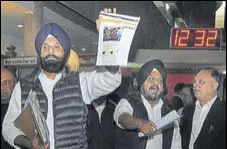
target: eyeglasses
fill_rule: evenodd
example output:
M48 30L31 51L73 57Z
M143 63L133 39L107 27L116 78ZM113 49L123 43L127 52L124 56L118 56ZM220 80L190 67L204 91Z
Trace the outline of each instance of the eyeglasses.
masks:
M52 46L44 43L42 47L42 51L46 52L50 50L52 47L53 51L56 51L54 52L61 50L62 48L60 44L56 44Z

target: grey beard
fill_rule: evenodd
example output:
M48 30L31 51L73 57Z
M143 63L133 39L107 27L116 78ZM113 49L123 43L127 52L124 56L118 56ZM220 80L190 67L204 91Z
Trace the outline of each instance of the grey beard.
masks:
M2 104L9 103L10 99L10 97L9 93L7 93L3 92L2 94L1 92L1 102Z
M141 87L141 93L146 99L150 104L154 104L158 103L161 97L161 94L155 98L152 97L148 94L150 93L147 93L145 89L143 88L145 87Z

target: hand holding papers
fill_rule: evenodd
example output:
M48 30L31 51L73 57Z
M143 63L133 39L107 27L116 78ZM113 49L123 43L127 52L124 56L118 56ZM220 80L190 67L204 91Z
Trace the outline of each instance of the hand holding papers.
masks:
M140 20L140 17L136 17L117 14L111 13L106 13L102 11L100 13L100 19L99 36L98 53L96 65L105 65L105 66L109 65L126 66L127 64L128 56L132 40L136 29Z
M22 112L14 122L15 126L24 132L25 135L32 140L35 136L35 131L36 129L39 140L39 144L42 146L43 146L49 143L49 133L45 119L41 112L40 113L39 107L38 100L34 91L33 93L32 90L31 90L28 97L27 101L26 101L24 110Z
M156 122L155 122L157 129L156 131L161 129L170 124L176 120L182 117L180 116L179 115L174 109L173 111L172 111L166 115ZM141 137L145 135L141 132L139 132L138 136Z

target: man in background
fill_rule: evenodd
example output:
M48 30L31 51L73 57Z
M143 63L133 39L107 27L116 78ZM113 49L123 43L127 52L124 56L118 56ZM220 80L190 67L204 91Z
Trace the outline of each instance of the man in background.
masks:
M177 83L174 88L174 94L170 100L170 102L169 100L171 108L176 110L177 111L181 108L183 107L182 97L183 99L182 95L183 87L184 89L185 85L184 83Z
M1 128L2 126L3 120L5 115L7 111L10 100L11 95L14 87L16 83L16 79L13 73L9 70L5 68L4 67L1 71ZM2 135L2 128L1 130L1 148L7 149L11 149L10 145L5 141Z
M88 149L114 149L115 145L116 135L115 137L116 124L114 120L113 115L115 108L119 100L119 97L115 91L110 94L106 96L103 96L93 101L91 105L87 105L88 107L88 120L87 127L88 145Z
M194 104L196 100L195 95L194 97L193 86L192 84L185 84L182 90L182 94L181 98L182 97L181 99L183 104L183 107L181 107L178 111L179 114L181 114L183 110L183 108L189 105Z

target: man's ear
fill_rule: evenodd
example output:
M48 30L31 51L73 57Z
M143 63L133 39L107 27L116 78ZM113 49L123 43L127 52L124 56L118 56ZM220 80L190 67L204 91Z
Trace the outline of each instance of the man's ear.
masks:
M213 89L216 90L218 89L219 84L215 79L213 82Z

